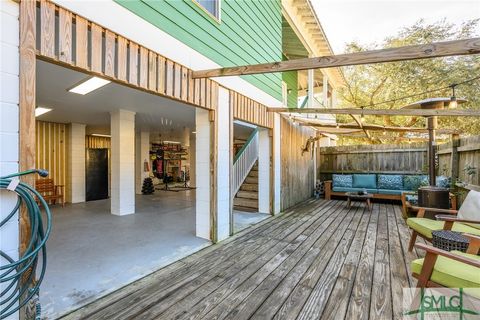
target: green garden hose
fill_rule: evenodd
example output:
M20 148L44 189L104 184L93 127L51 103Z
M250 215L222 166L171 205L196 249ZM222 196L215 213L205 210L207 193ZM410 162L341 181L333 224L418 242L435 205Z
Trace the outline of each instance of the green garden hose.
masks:
M33 298L38 296L40 285L44 277L46 268L47 260L46 249L45 245L52 228L51 214L47 203L42 197L32 186L18 181L20 176L36 173L43 177L49 175L47 171L35 169L0 177L0 189L7 189L17 194L17 201L15 206L12 210L0 223L0 228L6 224L9 220L14 218L23 202L26 207L31 237L27 246L19 259L17 261L0 249L0 259L5 260L9 263L0 266L0 284L4 284L5 288L0 293L0 319L4 319L16 312L25 305ZM37 267L39 256L41 254L41 266L38 271ZM44 220L42 216L42 211L36 200L38 200L43 208L43 213L46 219ZM38 275L38 279L34 278L35 271ZM39 310L39 306L35 307Z

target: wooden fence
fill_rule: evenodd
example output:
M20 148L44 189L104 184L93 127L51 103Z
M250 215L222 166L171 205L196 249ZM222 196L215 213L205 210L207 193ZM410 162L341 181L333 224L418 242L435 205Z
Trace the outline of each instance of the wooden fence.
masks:
M331 179L332 173L356 173L363 172L417 174L422 173L426 174L428 170L427 147L426 142L416 144L394 145L370 145L327 147L317 149L318 169L319 179L324 180ZM461 138L454 136L451 141L437 146L437 174L451 177L453 182L462 181L465 185L456 185L461 189L480 191L480 175L478 171L480 167L480 136ZM474 167L473 174L468 174L467 167Z
M420 144L392 145L368 145L350 146L328 147L318 148L317 160L318 158L318 173L321 180L325 180L330 179L333 173L358 173L362 172L389 173L403 173L414 174L425 173L427 168L427 145L422 143Z
M454 139L450 143L443 144L438 146L438 173L453 177L452 180L456 181L457 179L470 185L466 188L473 189L477 189L480 184L480 178L478 170L480 166L480 136L466 137L468 138ZM466 169L469 166L476 168L474 175L469 175Z

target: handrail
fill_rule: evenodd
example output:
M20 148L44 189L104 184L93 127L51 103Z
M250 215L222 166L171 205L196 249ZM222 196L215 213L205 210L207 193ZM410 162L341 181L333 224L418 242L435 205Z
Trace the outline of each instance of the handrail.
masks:
M234 165L235 163L247 147L252 140L253 139L254 139L259 129L255 128L245 143L236 154L233 161Z
M245 144L244 144L235 157L233 167L233 174L232 183L231 187L232 195L235 195L238 191L254 165L258 158L258 131L259 130L255 129L250 136Z

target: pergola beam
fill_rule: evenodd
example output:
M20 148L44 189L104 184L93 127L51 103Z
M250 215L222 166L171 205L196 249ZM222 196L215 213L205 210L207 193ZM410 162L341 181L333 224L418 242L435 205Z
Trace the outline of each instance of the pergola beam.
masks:
M480 117L480 109L407 109L370 109L348 108L329 108L331 109L323 108L268 108L268 112L293 113L303 114L307 113L314 114L335 114L358 115L371 115L404 116L421 116L425 117L436 116L469 116Z
M311 58L300 59L234 67L227 67L214 69L193 71L193 78L202 78L228 76L234 76L267 73L313 69L339 67L353 65L358 65L411 60L450 56L480 54L480 38L472 38L470 39L458 40L419 45L408 46L344 54Z
M343 129L354 129L374 131L400 132L415 132L428 133L428 128L410 127L398 127L374 125L363 124L361 128L359 125L353 124L338 124L338 128ZM304 122L301 120L299 120L299 126L308 126L316 128L319 130L337 128L337 124L324 124L308 122ZM436 131L440 134L459 134L460 132L459 130L451 129L440 129Z

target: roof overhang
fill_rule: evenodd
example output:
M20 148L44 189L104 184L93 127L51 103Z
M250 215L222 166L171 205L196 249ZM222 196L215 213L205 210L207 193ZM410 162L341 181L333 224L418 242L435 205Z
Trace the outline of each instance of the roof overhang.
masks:
M292 29L309 53L313 56L329 56L334 54L310 0L282 0L282 12L284 17L290 25ZM325 73L329 79L331 85L335 88L345 85L345 78L340 68L329 68L327 69L322 69L322 73Z

